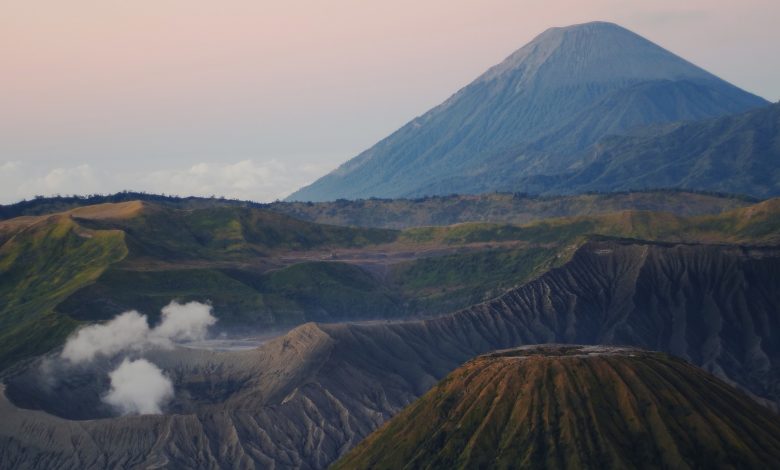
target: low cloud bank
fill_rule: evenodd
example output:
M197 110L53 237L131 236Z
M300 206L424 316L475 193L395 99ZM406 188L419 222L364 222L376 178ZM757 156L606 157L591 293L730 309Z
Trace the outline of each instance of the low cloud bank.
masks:
M104 164L85 164L70 166L60 166L55 162L0 161L0 204L16 202L24 198L29 199L37 195L52 196L59 194L107 194L126 189L149 192L207 197L213 195L262 202L268 202L285 197L295 190L311 183L337 166L341 160L341 154L329 156L324 162L321 154L316 156L292 156L293 161L274 159L248 159L229 162L207 161L179 168L161 168L138 171L119 171Z
M172 381L164 375L161 369L145 359L130 360L126 357L121 364L109 374L112 389L103 397L103 401L115 407L123 414L160 414L162 407L174 396L174 389Z
M80 329L66 341L61 356L73 364L90 362L98 356L111 357L126 351L142 351L153 348L170 348L174 341L190 341L201 340L205 338L208 328L216 322L216 318L212 315L210 305L194 302L180 304L174 301L162 309L162 319L159 325L150 329L147 317L135 311L124 312L106 323L84 327Z

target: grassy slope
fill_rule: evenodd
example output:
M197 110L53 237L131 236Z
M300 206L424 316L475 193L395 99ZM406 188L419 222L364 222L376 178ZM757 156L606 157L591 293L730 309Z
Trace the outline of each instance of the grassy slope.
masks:
M382 291L364 292L365 283L374 280L367 275L359 283L355 274L326 269L290 268L258 280L268 285L258 291L227 269L214 269L213 263L243 264L249 257L268 258L286 250L325 249L332 247L353 248L394 239L394 231L323 226L295 220L283 215L255 209L237 208L190 210L177 210L134 202L83 207L58 215L13 219L0 224L0 370L22 358L44 352L59 344L77 324L67 313L73 313L86 319L108 318L128 308L140 308L154 317L162 306L174 299L216 300L227 322L265 326L298 324L312 318L325 318L329 313L313 307L320 299L334 311L346 305L357 315L375 305L389 311L388 298ZM170 269L152 270L144 268L147 262L165 263ZM206 267L198 269L183 269L178 266L202 262ZM102 316L88 309L90 300L102 308ZM294 281L296 269L305 272L296 286Z
M407 243L454 245L469 243L495 243L494 247L475 253L465 253L404 263L394 267L392 280L398 285L414 312L441 313L492 298L509 288L523 283L554 266L560 265L583 242L594 235L660 241L700 243L726 243L771 245L780 243L780 199L773 199L745 208L736 209L722 214L685 218L666 213L627 211L611 214L551 219L522 226L503 224L472 223L445 227L431 227L408 229L398 239ZM512 248L501 247L500 242L520 243Z
M79 320L93 321L109 318L122 311L136 309L156 319L160 309L172 300L211 302L222 325L250 325L256 328L297 325L309 321L320 321L398 316L403 312L395 295L365 271L357 267L341 263L308 262L265 273L235 268L202 268L141 271L117 268L110 269L94 284L79 291L60 305L60 310Z
M44 352L56 345L74 328L75 322L67 317L56 313L57 305L77 290L95 281L109 265L122 259L127 254L122 231L95 232L81 228L68 217L55 216L22 230L0 247L0 339L0 370L19 358Z
M111 269L95 284L76 294L62 305L62 310L77 318L87 320L105 319L129 308L136 308L154 318L161 307L172 299L210 301L225 324L251 324L257 327L283 326L339 317L353 318L392 315L393 300L379 287L370 275L356 267L312 262L268 273L262 273L263 264L289 251L326 250L331 248L352 249L394 240L397 235L393 230L359 229L314 224L265 210L231 207L179 210L147 204L137 217L119 220L81 221L93 227L119 229L127 234L130 253L125 262Z
M407 309L411 312L423 314L434 314L443 313L484 301L497 296L507 290L523 283L551 267L560 257L560 249L546 247L532 246L519 248L495 248L473 253L456 254L401 263L393 268L390 281L401 294Z
M397 232L380 229L355 229L309 223L266 210L230 207L183 210L148 204L144 204L143 208L135 217L119 219L77 219L81 224L98 229L117 229L127 233L132 259L147 257L161 260L180 261L186 259L229 260L254 255L267 256L282 250L302 250L329 247L360 247L394 240Z
M578 356L576 348L557 356L542 352L519 359L509 352L475 359L455 371L393 419L382 426L331 468L338 469L360 469L575 468L766 468L780 461L780 420L732 386L683 361L662 354L637 351L616 355Z
M580 216L549 219L524 225L477 223L461 224L444 227L424 227L405 230L399 239L417 243L439 243L447 245L482 242L520 241L543 244L554 244L570 242L586 235L599 235L660 241L702 243L777 244L780 240L780 199L771 199L744 208L740 208L715 215L706 215L687 218L664 212L627 211L591 216Z

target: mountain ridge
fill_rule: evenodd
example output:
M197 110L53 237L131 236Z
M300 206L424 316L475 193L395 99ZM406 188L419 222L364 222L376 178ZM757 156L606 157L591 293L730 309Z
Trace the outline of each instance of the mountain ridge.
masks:
M538 219L578 214L584 215L628 209L635 209L670 212L685 216L711 214L759 202L759 198L748 196L707 191L668 189L650 189L634 191L617 191L605 194L595 192L572 196L540 196L517 192L503 192L469 195L453 195L408 199L384 199L374 198L354 201L340 200L328 203L311 203L289 202L257 203L251 201L217 198L168 196L128 191L105 195L43 197L0 206L0 221L27 216L38 216L68 211L79 207L110 203L124 203L138 201L186 210L226 207L268 209L307 221L333 225L399 229L427 225L447 225L460 222L490 222L525 223Z
M780 198L745 207L737 203L732 211L721 205L696 217L632 210L536 220L522 225L483 222L394 230L342 227L306 222L265 209L232 206L185 209L136 201L80 207L58 214L26 216L0 222L0 272L5 282L0 285L0 324L7 329L0 339L0 370L17 360L51 349L81 321L104 321L123 311L135 309L148 314L153 320L170 300L210 302L225 327L251 324L258 329L290 326L309 320L328 321L439 315L492 298L566 261L572 252L588 240L601 237L641 239L670 243L740 244L744 246L777 245L780 241ZM480 211L479 204L468 211Z

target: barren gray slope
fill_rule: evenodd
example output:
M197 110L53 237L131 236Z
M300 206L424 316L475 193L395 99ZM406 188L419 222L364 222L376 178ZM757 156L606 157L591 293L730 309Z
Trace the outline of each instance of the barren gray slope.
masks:
M256 350L242 353L162 354L154 360L177 379L179 415L73 421L0 403L0 467L83 468L167 466L213 468L323 468L469 358L491 350L545 342L591 344L625 344L669 352L697 364L776 406L779 402L780 337L780 251L773 249L606 242L591 242L580 249L569 263L495 300L430 321L367 325L305 325ZM188 401L181 391L207 390L231 380L237 385L223 398L210 403Z
M620 26L598 22L548 30L444 102L408 124L326 176L290 196L290 200L314 201L375 196L396 197L413 195L462 193L494 189L481 187L487 176L519 177L564 170L573 164L577 153L605 135L652 123L697 119L739 112L768 102L737 88Z

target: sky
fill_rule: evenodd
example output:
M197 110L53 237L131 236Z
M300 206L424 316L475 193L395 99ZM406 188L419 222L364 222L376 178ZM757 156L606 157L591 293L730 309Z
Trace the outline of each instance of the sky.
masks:
M780 101L780 62L776 59L780 37L780 3L776 0L527 0L219 0L0 0L0 205L39 195L108 193L126 189L178 195L217 195L265 202L281 198L331 170L440 102L549 27L601 20L619 23L732 83L772 101Z

